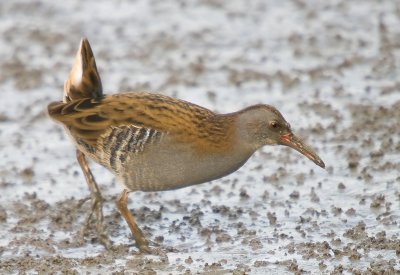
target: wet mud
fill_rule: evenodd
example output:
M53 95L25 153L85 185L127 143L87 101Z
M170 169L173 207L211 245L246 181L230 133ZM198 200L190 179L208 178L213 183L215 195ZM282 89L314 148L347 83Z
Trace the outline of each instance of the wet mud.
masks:
M68 6L55 2L18 0L0 2L0 198L0 274L44 274L58 272L64 274L234 274L398 274L400 267L400 31L400 5L395 1L328 1L191 1L158 2L138 1L101 2L95 1L71 1ZM105 168L92 164L94 174L105 197L105 224L113 246L109 251L99 244L93 220L83 239L78 236L90 207L90 194L74 155L74 149L61 127L50 121L45 112L48 102L61 99L63 82L69 70L81 36L87 36L91 42L106 92L147 90L181 98L222 113L236 111L252 104L267 103L276 106L291 124L293 129L312 146L326 163L326 170L321 169L293 150L277 146L262 148L236 173L210 183L167 192L129 194L129 207L147 237L158 244L155 255L140 255L129 232L114 203L122 187Z

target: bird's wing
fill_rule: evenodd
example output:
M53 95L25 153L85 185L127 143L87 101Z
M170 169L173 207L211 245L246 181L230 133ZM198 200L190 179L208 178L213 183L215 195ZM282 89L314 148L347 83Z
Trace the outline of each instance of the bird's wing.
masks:
M53 102L48 107L49 115L55 120L65 125L74 137L79 139L90 145L95 146L99 138L110 131L111 128L121 128L133 126L133 127L153 130L162 133L173 133L179 136L181 134L189 137L191 133L198 134L198 129L203 127L202 123L207 123L207 121L214 113L202 107L179 100L159 95L146 93L127 93L108 96L98 99L86 98L68 102Z

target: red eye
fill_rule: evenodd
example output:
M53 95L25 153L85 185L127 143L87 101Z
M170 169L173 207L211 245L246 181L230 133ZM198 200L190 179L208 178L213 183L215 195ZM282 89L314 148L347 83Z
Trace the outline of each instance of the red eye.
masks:
M271 128L277 128L278 127L278 123L279 122L274 121L270 122L270 124Z

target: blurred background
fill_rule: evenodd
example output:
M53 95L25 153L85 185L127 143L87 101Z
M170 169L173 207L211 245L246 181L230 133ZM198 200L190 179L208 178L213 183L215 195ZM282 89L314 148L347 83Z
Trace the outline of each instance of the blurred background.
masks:
M158 273L254 274L310 272L321 273L398 271L400 250L398 225L400 217L400 1L292 0L275 1L269 0L113 1L55 1L15 0L0 2L0 233L0 267L2 273L66 271L121 272ZM82 37L87 37L91 43L106 94L127 91L153 91L187 100L221 113L236 111L252 104L267 103L277 107L300 135L317 151L328 167L324 171L288 148L274 147L263 148L237 173L214 182L170 192L130 194L131 207L148 236L166 247L176 247L178 251L161 256L136 256L128 228L120 217L113 202L121 187L105 169L94 164L93 170L106 198L106 222L116 250L106 252L92 234L83 244L76 241L76 235L90 206L85 200L90 195L75 158L73 147L60 126L51 121L46 114L47 103L62 99L63 85Z

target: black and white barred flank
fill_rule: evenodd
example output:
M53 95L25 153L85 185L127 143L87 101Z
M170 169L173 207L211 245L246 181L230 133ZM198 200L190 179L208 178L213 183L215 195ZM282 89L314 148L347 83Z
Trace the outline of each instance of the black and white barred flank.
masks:
M146 146L160 140L162 133L156 130L149 128L139 127L132 125L128 126L118 127L112 127L110 131L106 134L103 140L103 151L108 155L109 159L109 166L113 169L117 169L117 164L123 164L126 160L127 156L137 154L143 152L146 148Z

